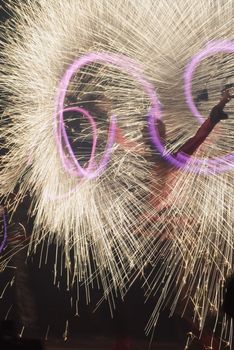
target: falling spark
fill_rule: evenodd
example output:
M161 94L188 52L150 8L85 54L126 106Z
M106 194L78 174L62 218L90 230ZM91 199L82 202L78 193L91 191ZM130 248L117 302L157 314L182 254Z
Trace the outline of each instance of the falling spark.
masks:
M48 324L47 329L45 337L46 342L48 339L48 337L50 329L50 324L49 326Z
M19 335L20 339L21 338L23 337L24 329L25 331L25 326L23 326Z
M12 304L8 310L5 317L5 320L7 320L11 310L12 310L13 304Z
M0 299L2 299L8 286L10 285L10 282L8 282L4 288L0 296Z
M68 331L69 325L68 319L66 322L65 330L63 334L63 338L65 342L68 340L68 333L69 329Z

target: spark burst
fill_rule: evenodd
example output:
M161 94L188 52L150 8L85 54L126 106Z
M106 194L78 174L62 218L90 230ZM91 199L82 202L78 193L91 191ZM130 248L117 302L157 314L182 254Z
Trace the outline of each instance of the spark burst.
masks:
M6 196L20 183L19 197L29 191L33 198L32 212L36 215L35 226L31 242L31 250L35 250L41 241L54 242L63 247L65 265L69 275L87 283L87 291L90 281L97 277L101 281L105 293L109 293L111 287L118 288L124 293L133 266L137 268L149 262L157 266L159 260L164 262L158 273L153 270L147 281L152 291L163 290L147 329L155 326L160 310L169 303L173 314L180 296L193 305L192 310L202 330L208 313L211 308L219 315L221 295L219 291L225 277L233 268L233 172L209 176L162 169L159 162L152 172L152 165L135 150L127 151L116 145L107 169L101 176L93 180L82 179L77 186L77 180L65 173L59 159L53 132L54 99L60 79L69 65L76 59L89 52L107 52L125 55L140 64L145 75L156 88L162 105L163 119L167 127L168 151L174 151L197 130L197 123L186 105L183 93L183 72L189 61L210 42L233 39L233 23L234 9L232 0L200 1L195 3L188 0L154 2L150 0L108 1L60 1L48 2L41 0L31 4L29 0L20 5L15 1L9 1L9 9L15 14L3 29L1 45L3 50L1 85L8 101L4 116L8 126L1 126L8 152L2 160L1 180L1 193ZM118 125L130 139L141 141L141 132L150 102L138 83L127 74L108 64L93 64L77 73L70 82L64 107L72 106L75 97L75 104L81 106L88 102L90 93L107 97L111 102L111 110L117 117ZM232 82L234 61L233 54L220 52L204 60L197 68L193 78L192 91L201 113L205 116L218 99L220 89L226 84ZM221 123L196 155L205 161L200 164L201 170L206 168L206 156L222 156L233 152L233 119ZM97 122L99 134L99 152L97 162L101 158L107 134L107 118L98 117ZM75 188L65 200L48 200L47 192L54 196L60 196ZM145 219L157 216L146 236L144 231ZM209 94L209 101L199 102L199 95L205 88ZM85 134L81 137L91 137L91 126L84 124ZM189 164L191 170L195 169L197 162L192 160ZM136 234L136 227L142 226L142 234ZM149 205L155 200L160 206ZM156 239L148 241L148 235ZM165 186L173 188L168 191Z

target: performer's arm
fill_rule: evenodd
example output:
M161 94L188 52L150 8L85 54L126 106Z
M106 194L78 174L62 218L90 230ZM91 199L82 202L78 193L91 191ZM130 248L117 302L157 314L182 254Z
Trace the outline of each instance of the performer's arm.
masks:
M177 152L177 153L182 152L185 154L190 155L197 151L197 150L203 142L204 142L215 126L219 121L224 119L228 119L228 114L223 111L224 106L225 107L226 103L230 101L234 96L230 95L229 90L225 90L223 94L222 98L218 104L212 108L209 118L201 125L196 134L182 145Z

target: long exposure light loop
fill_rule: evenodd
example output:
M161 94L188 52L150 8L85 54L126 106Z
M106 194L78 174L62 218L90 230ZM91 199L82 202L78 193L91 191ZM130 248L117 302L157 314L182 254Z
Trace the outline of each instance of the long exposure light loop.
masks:
M149 132L151 136L152 141L163 157L165 159L173 165L186 171L201 174L212 174L225 172L234 169L234 154L229 154L222 157L216 157L208 159L203 159L193 158L193 166L191 170L188 160L191 158L184 153L178 153L176 157L167 152L164 146L161 142L160 138L155 127L155 118L154 113L150 113L148 119ZM234 53L234 41L223 40L225 41L221 41L211 42L190 61L185 70L184 77L184 91L187 103L191 111L201 125L204 121L204 119L194 104L192 94L192 81L194 72L199 63L204 59L212 55L220 52L229 53Z
M199 63L208 57L218 53L224 53L233 54L234 50L234 41L226 40L221 40L219 41L213 41L208 43L204 49L194 56L187 66L184 73L184 92L187 104L189 108L200 124L204 123L204 118L198 110L193 100L192 91L192 82L194 73ZM206 169L202 170L202 172L207 173L219 173L234 169L233 168L234 166L234 154L229 154L222 157L217 157L210 159L206 159ZM200 171L200 165L204 164L204 160L200 159L195 159L196 169ZM181 153L180 158L182 161L186 161L186 156Z
M83 108L73 107L64 108L65 95L70 81L73 75L84 66L97 62L114 65L132 76L141 86L150 99L151 105L148 117L148 126L150 135L154 145L164 158L174 166L185 170L199 173L212 174L229 170L233 168L233 153L223 157L218 157L210 159L193 159L194 165L191 171L188 161L189 157L180 152L176 157L167 152L160 139L156 125L158 119L161 119L161 113L160 104L156 95L153 85L146 80L141 72L140 67L132 60L126 56L117 54L105 53L96 53L92 52L75 60L72 65L68 68L60 82L56 103L55 124L54 122L56 139L60 156L64 169L70 174L91 179L100 175L105 169L109 161L113 145L115 140L116 122L116 118L112 116L110 123L107 146L101 161L95 170L94 167L94 159L96 150L97 136L97 131L95 122L91 115ZM89 121L92 127L93 135L93 144L90 159L86 169L82 168L75 156L68 139L64 125L63 114L66 111L74 111L81 112ZM233 53L234 49L234 45L232 41L218 41L210 44L193 58L186 68L184 76L184 89L187 103L190 109L199 122L203 123L203 118L197 109L193 101L191 87L192 80L194 71L201 60L220 51L223 52ZM67 158L63 149L63 142L68 153L72 160L73 164ZM57 123L57 115L59 115L59 123Z
M156 113L158 119L160 116L159 104L154 89L153 85L146 80L141 73L140 67L132 60L124 55L105 53L90 53L77 59L72 63L63 76L60 82L58 92L56 99L56 107L54 117L54 131L57 145L61 161L65 171L72 175L75 175L79 177L85 177L91 179L95 178L101 174L105 169L109 160L115 139L116 123L116 117L111 116L110 123L107 146L102 159L96 169L93 169L97 138L97 131L95 122L91 115L87 111L82 108L74 107L69 107L64 109L64 102L69 83L76 72L85 66L97 62L111 64L116 66L133 77L142 87L145 92L150 98L152 106L151 113ZM76 158L68 139L65 128L63 115L65 111L75 111L83 113L84 115L89 121L92 127L93 135L93 142L91 154L87 169L82 168ZM65 154L63 144L65 145L66 151L72 159L72 164ZM59 116L59 120L57 120L57 116Z
M7 219L5 211L4 210L2 217L3 215L3 240L1 244L0 245L0 252L1 254L4 249L7 243Z

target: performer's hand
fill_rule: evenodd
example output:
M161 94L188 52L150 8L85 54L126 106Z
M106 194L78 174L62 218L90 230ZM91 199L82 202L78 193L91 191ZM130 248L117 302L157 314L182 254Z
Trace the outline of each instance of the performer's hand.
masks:
M222 101L226 102L225 103L229 102L233 97L234 99L234 95L231 95L229 89L226 89L222 91Z

